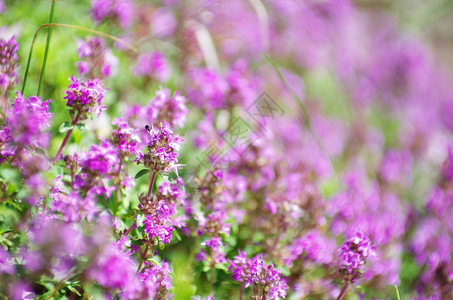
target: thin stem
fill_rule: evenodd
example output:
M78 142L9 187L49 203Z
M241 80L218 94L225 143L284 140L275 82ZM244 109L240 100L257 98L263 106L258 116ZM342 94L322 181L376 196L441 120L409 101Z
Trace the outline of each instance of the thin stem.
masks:
M27 80L29 68L30 66L32 54L35 42L38 34L41 30L43 28L39 28L36 32L32 41L32 43L30 47L28 58L23 81L21 92L23 94L24 92Z
M212 295L213 291L214 278L214 274L215 270L214 266L211 266L210 275L210 295Z
M138 267L137 272L139 272L143 263L143 262L146 258L148 250L149 250L149 245L150 247L149 242L146 246L145 250L143 254L141 256L140 262Z
M52 31L52 27L49 27L47 37L43 61L40 77L40 79L37 92L37 96L39 96L41 91L45 72L50 43ZM49 23L52 23L54 14L54 11L56 0L52 0L50 13L49 18Z
M397 299L400 300L400 297L398 287L397 285L394 285L395 289L396 289Z
M239 296L239 300L242 300L243 298L243 296L244 286L241 284Z
M147 196L149 197L152 193L153 188L155 180L157 173L158 172L153 172L153 174L151 178L148 192Z
M68 141L73 129L69 129L71 130L68 130L60 147L56 155L53 159L51 163L54 165L57 160L60 156L63 150L63 149ZM81 116L81 112L79 111L75 117L72 122L72 125L77 125L77 123L79 120Z
M341 291L338 297L337 296L337 300L341 300L345 293L349 285L349 282L346 282Z
M143 263L146 259L149 249L149 245L148 243L144 252L141 257L141 259L137 272L140 272L141 267ZM157 245L155 244L154 243L152 251L152 254L153 256L156 251Z
M135 220L134 223L124 232L124 236L125 234L126 236L129 235L129 234L133 229L137 227L137 224Z

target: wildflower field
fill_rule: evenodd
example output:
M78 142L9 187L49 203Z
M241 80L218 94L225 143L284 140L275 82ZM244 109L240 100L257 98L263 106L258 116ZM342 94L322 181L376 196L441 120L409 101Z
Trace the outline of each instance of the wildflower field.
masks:
M0 299L175 299L179 300L252 299L453 299L453 14L453 1L447 0L0 0Z

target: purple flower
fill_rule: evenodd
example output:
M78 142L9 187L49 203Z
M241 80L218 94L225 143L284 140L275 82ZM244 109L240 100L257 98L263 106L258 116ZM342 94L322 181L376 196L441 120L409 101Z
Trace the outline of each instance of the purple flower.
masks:
M294 261L299 258L302 253L306 253L306 258L316 263L323 264L330 264L333 260L333 255L336 248L335 241L329 239L318 231L314 230L307 234L304 238L300 239L296 239L289 248L290 253L285 259L285 263L289 265Z
M107 47L102 39L97 37L91 37L85 41L77 40L78 46L77 50L79 53L79 58L84 59L78 63L78 67L79 73L83 75L86 74L90 79L101 78L99 79L105 78L110 76L113 70L117 68L118 62L117 58L111 53Z
M172 271L168 262L162 261L160 266L156 264L151 265L150 267L146 267L140 274L140 278L143 282L144 288L146 292L149 299L167 299L168 292L170 291L172 284L171 275Z
M37 272L43 268L44 266L45 268L45 262L43 256L40 251L38 251L24 250L21 254L22 259L24 260L24 264L27 270L31 272Z
M274 299L285 298L287 289L288 287L286 283L280 276L280 271L276 270L272 264L266 265L263 260L261 255L258 255L251 259L248 259L244 251L239 250L239 255L235 256L233 260L228 260L230 264L229 270L232 271L234 280L243 283L245 288L252 286L255 296L260 296L264 299Z
M130 127L128 123L122 119L115 118L112 122L112 124L117 126L117 129L113 130L112 135L112 142L117 146L121 156L127 156L136 153L138 145L142 142L136 130Z
M150 80L154 79L160 82L164 82L168 80L170 76L170 69L164 55L160 52L156 52L150 53L145 53L140 55L138 59L137 64L134 69L135 76L145 76Z
M0 274L2 273L11 274L15 273L14 266L11 261L11 257L9 253L2 248L4 247L0 247Z
M214 237L202 243L202 245L208 247L206 248L211 248L213 250L218 250L219 248L219 247L223 246L222 241L219 237Z
M145 232L148 233L149 239L156 239L161 243L170 243L174 226L180 227L184 225L177 216L177 208L185 199L185 191L180 190L181 184L177 183L163 182L160 186L156 194L148 196L143 195L139 196L140 203L139 208L144 217L143 223Z
M153 37L161 38L165 38L169 37L174 33L177 28L178 23L176 17L175 19L174 13L167 7L163 7L165 8L160 8L153 12L151 22L151 29Z
M156 97L150 102L150 106L152 110L152 119L154 122L167 122L174 126L183 127L186 121L188 110L185 104L186 100L185 97L180 95L178 91L174 92L172 97L169 89L161 89L156 91Z
M18 78L16 70L18 58L17 51L18 53L19 46L14 35L8 41L0 37L0 91L7 91L18 82ZM2 7L4 10L4 5L0 1L0 14L2 11Z
M136 298L142 290L142 284L137 275L136 274L136 266L126 253L120 251L114 243L110 243L105 246L90 265L87 272L88 278L95 281L102 286L114 290L118 289L121 291L120 295L125 298L130 299Z
M379 174L383 180L391 183L400 182L406 185L410 180L412 160L411 154L407 151L402 151L400 152L392 150L386 153L381 163Z
M371 244L370 240L362 235L361 233L357 233L354 237L350 238L345 242L341 248L341 252L339 256L341 258L343 267L347 272L348 278L352 283L359 277L362 270L363 266L368 258L376 256L375 249Z
M119 21L123 30L131 25L134 15L134 6L133 1L129 0L92 0L92 4L91 11L94 18L97 22L101 22L108 18Z
M73 75L71 78L71 83L68 87L65 98L63 99L67 99L67 106L71 107L71 113L78 112L81 114L79 121L87 118L87 115L93 111L97 111L98 118L102 111L106 109L106 106L102 105L102 101L104 97L106 90L100 85L100 81L96 79L92 81L88 80L76 79Z
M15 148L12 144L11 146L12 138L10 135L10 128L5 126L4 127L0 127L0 163L4 161L9 157L14 155L15 153Z
M34 96L27 98L23 97L21 93L17 93L16 98L12 106L12 109L7 117L7 123L9 124L10 136L13 142L27 146L40 147L46 147L49 140L49 134L43 131L49 127L49 120L54 116L49 111L48 103L52 100L41 101L41 98Z
M160 130L153 127L149 129L146 143L147 144L146 148L149 152L144 153L137 151L137 157L134 161L138 164L142 164L153 172L167 172L172 170L177 174L177 169L181 167L181 166L178 162L177 156L181 146L182 139L178 136L173 134L168 123L164 122L161 126Z
M206 263L206 265L211 267L214 265L221 264L226 262L225 254L225 250L223 248L223 244L221 238L217 237L212 238L207 240L200 244L206 247L210 254L206 253L206 249L203 249L197 254L196 259L198 261L202 261Z
M205 234L217 236L217 235L224 234L229 237L231 224L227 224L228 216L224 210L215 211L209 214L207 218L200 216L198 218L199 225L198 226L198 234L200 235Z
M193 104L209 111L224 108L226 104L226 97L229 91L229 87L227 82L222 76L211 70L207 69L192 69L189 74L190 76L190 88L187 93L188 96Z
M33 288L27 283L23 281L17 281L13 283L12 284L10 288L10 293L9 295L12 300L28 300L35 299L37 295L33 292Z
M156 239L162 244L166 243L170 243L172 235L174 228L171 226L172 224L170 216L175 213L175 207L171 205L168 205L166 201L156 195L148 197L142 196L140 198L140 204L139 209L145 214L145 218L143 222L145 231L148 235L150 239Z
M119 159L117 155L115 148L111 143L105 140L99 145L92 145L89 151L85 153L81 161L82 169L83 172L102 176L109 175L113 174L118 171L119 163Z
M118 155L116 147L107 140L105 140L99 145L92 145L86 153L75 154L71 156L66 156L65 161L69 170L71 170L72 184L73 189L84 191L82 194L89 193L96 195L104 195L110 196L111 192L117 188L115 185L111 186L107 186L103 183L107 180L114 179L120 183L122 178L120 178L120 159Z
M59 213L63 216L63 220L67 222L79 222L85 218L89 221L93 220L94 216L98 211L96 204L96 202L91 195L88 195L84 198L79 197L76 193L72 193L68 195L61 194L52 203L52 208L55 212Z

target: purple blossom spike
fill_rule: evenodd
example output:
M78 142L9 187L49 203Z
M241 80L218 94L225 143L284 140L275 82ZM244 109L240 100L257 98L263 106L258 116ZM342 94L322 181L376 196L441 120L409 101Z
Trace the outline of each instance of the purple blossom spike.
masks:
M127 156L136 153L138 145L142 142L139 136L137 131L129 126L128 122L120 118L115 118L112 123L112 124L117 126L117 129L113 130L112 135L112 141L117 147L119 151L121 156Z
M144 76L151 80L156 80L160 82L166 82L170 77L170 69L164 55L160 52L156 52L150 53L145 53L140 55L134 70L134 74L137 76Z
M169 89L161 89L156 92L156 97L152 100L150 104L152 111L152 116L153 120L161 122L167 122L174 126L183 127L186 121L188 110L185 104L186 100L184 96L180 95L178 91L174 92L172 97Z
M114 147L111 143L107 141L103 141L101 145L92 145L90 149L84 156L82 160L82 170L87 173L91 173L95 175L105 176L110 175L117 172L119 164L119 159L116 152Z
M362 271L362 267L365 263L368 258L376 256L375 249L371 244L370 240L362 235L361 233L357 233L355 236L347 240L343 245L341 249L340 257L345 270L347 271L347 276L349 281L353 282L360 277Z
M205 261L210 266L224 263L226 262L225 255L225 251L223 248L223 244L221 238L217 237L214 237L210 239L203 242L201 245L205 246L210 253L211 254L207 254L205 249L203 249L197 254L196 259L198 261Z
M135 299L141 291L142 287L141 281L139 279L136 275L136 267L134 263L127 254L119 250L117 246L113 243L110 243L103 248L102 252L98 254L98 255L89 267L87 274L90 279L95 281L101 286L115 290L119 289L121 291L120 295L127 299Z
M143 282L144 288L146 292L149 299L166 299L172 285L171 275L172 271L168 262L162 261L160 266L156 264L149 267L146 267L142 273L140 273L140 278Z
M147 143L146 149L149 151L145 153L137 151L137 157L135 161L138 164L142 164L146 167L155 172L167 172L172 170L177 174L177 169L182 166L178 163L177 155L181 147L182 138L176 135L174 135L168 123L164 122L161 126L160 130L153 127L149 129L146 143Z
M190 85L190 89L187 94L194 105L204 108L209 111L223 108L225 107L226 97L229 92L229 87L227 81L222 76L211 70L207 69L193 69L190 73L191 84Z
M78 69L79 73L86 76L91 79L100 78L100 79L109 77L114 72L117 67L118 63L118 59L110 52L103 39L96 37L91 37L84 41L80 40L77 42L78 46L77 50L79 54L79 58L83 60L78 63Z
M93 17L97 22L101 22L108 18L119 21L123 29L124 29L130 26L132 22L134 14L134 5L132 0L92 0L92 5L91 10Z
M16 70L17 66L18 57L17 53L19 48L19 46L14 35L8 41L0 37L0 91L6 91L8 90L17 83L18 79ZM0 14L2 11L3 3L0 2Z
M145 214L144 225L145 231L148 235L150 239L155 239L159 240L162 244L166 243L170 243L172 235L174 228L171 226L172 224L170 217L175 213L175 207L167 204L167 202L157 195L155 196L140 196L140 204L139 209Z
M14 272L14 266L11 261L11 258L9 252L5 251L2 246L1 248L0 246L0 273L13 274Z
M285 298L287 289L288 287L285 281L280 277L280 271L276 270L272 264L268 265L265 264L261 255L258 255L251 259L248 259L244 251L239 250L239 255L235 256L233 260L228 260L230 264L229 270L232 271L234 280L243 283L244 287L246 288L250 286L253 287L254 295L263 299L274 299Z
M43 131L49 127L49 120L54 116L49 111L48 103L52 100L41 101L41 98L34 96L27 98L23 97L19 92L17 95L12 106L12 109L7 118L7 121L9 125L10 135L13 141L19 144L37 147L47 147L49 136L49 134Z
M79 222L85 218L89 221L93 220L94 215L97 213L98 209L94 200L91 195L88 195L84 198L79 197L76 193L72 193L69 195L60 194L57 199L52 202L52 209L56 212L60 213L63 217L63 220L67 222Z
M71 112L80 112L82 117L78 120L86 119L88 114L93 111L97 111L98 118L102 111L106 109L106 106L102 105L102 101L104 97L106 90L100 85L100 81L98 79L92 80L94 81L78 79L73 76L71 78L71 83L68 87L65 98L63 99L67 99L67 106L71 107Z

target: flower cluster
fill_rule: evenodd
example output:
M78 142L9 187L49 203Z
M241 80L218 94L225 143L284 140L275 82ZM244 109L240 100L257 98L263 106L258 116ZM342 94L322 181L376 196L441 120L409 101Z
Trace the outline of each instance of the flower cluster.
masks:
M252 286L253 290L253 299L275 299L284 298L286 295L286 291L288 287L284 279L281 278L280 271L276 270L272 264L268 265L264 263L263 258L259 255L249 260L245 252L239 250L239 255L235 256L233 260L228 260L230 264L229 270L233 272L233 279L242 283L246 287Z
M86 76L92 80L96 78L100 78L100 79L109 77L115 73L117 66L118 62L116 57L108 50L105 44L104 40L97 37L92 37L84 41L78 41L78 47L77 49L79 58L83 60L78 63L78 70L80 74Z
M376 256L374 247L371 244L370 240L362 235L361 233L357 233L355 236L347 240L343 245L341 249L340 257L342 262L343 268L341 271L344 275L346 281L350 282L354 282L361 276L362 268L368 258Z
M68 169L73 170L72 187L84 194L106 195L109 196L113 190L118 189L114 185L110 186L104 182L107 180L113 179L117 183L122 182L120 159L118 156L117 150L108 140L104 140L101 145L94 145L90 147L89 151L75 155L65 157L66 164L68 165Z
M127 122L120 118L117 118L112 121L112 124L118 127L112 131L112 143L116 145L120 153L120 157L125 157L131 154L135 154L141 142L141 140L137 130L131 128Z
M139 209L144 217L143 223L145 232L147 233L150 240L155 240L163 244L170 243L174 226L182 227L177 218L177 207L181 204L185 197L184 192L180 190L181 183L176 182L174 183L164 182L159 188L157 194L148 196L142 195L139 198L140 202Z
M5 92L11 88L17 83L18 79L16 70L17 66L18 57L17 53L19 48L19 46L14 35L8 41L0 37L0 91ZM0 3L0 13L2 10L2 3Z
M172 170L176 173L181 166L178 162L177 156L181 146L182 138L176 135L174 135L168 123L161 123L160 130L153 127L147 127L148 135L145 140L147 153L144 153L137 151L137 157L134 161L138 164L142 164L154 172L167 172Z
M130 26L133 20L134 6L133 1L129 0L92 0L92 6L91 11L95 20L98 22L102 22L103 20L107 18L119 21L122 28L126 28Z
M65 92L66 96L63 98L67 100L66 105L71 108L70 112L72 116L76 113L80 115L78 119L81 120L86 119L88 115L93 111L97 111L98 118L102 111L103 110L107 109L102 103L106 90L102 87L98 79L92 80L94 81L78 79L73 76L71 78L71 83L68 88Z
M145 124L149 124L155 126L160 126L160 122L166 122L176 127L184 127L187 117L188 111L186 103L186 99L180 92L176 91L171 96L171 91L167 88L161 88L156 91L156 96L149 101L148 105L142 106L137 104L127 109L124 115L124 119L128 121L132 125L136 127L141 127Z
M184 127L184 126L188 112L186 105L186 100L184 96L180 95L180 93L176 91L172 97L169 89L161 89L156 92L156 97L152 99L150 105L152 112L152 120L169 122L168 123L178 127Z
M18 92L12 106L11 111L7 118L7 122L9 125L8 129L4 129L4 133L9 135L14 143L24 146L39 147L46 147L49 140L49 134L45 130L49 128L49 122L53 115L53 114L49 112L49 104L51 100L43 101L39 97L33 96L27 98Z
M140 55L134 70L134 74L137 76L145 76L149 80L156 80L159 82L164 82L168 80L170 76L170 69L164 55L159 52L155 52L151 53L145 53Z
M225 252L223 248L223 244L221 238L215 237L201 243L202 246L206 247L206 250L202 249L196 256L196 260L204 262L207 266L211 269L218 265L226 262L225 256ZM208 250L208 253L205 251Z
M161 265L153 264L148 267L140 274L140 278L144 284L144 288L146 292L146 297L152 299L168 299L168 294L172 285L172 281L169 275L172 271L168 262L162 260Z

